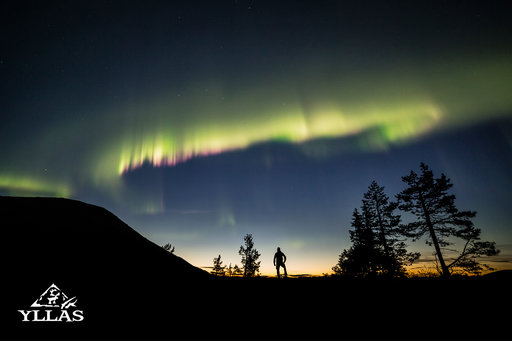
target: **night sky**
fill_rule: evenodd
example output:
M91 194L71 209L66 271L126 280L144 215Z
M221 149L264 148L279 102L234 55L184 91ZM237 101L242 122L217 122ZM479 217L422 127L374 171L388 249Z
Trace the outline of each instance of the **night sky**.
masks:
M504 2L270 1L3 1L0 6L0 195L69 197L106 207L154 243L175 245L177 254L196 266L212 266L213 258L220 254L225 265L241 264L238 250L245 234L252 233L262 261L262 274L273 274L272 257L278 245L287 256L289 274L318 274L330 272L343 248L348 248L351 215L373 179L385 187L390 198L405 187L400 178L425 161L439 177L442 171L452 179L459 209L477 211L476 226L482 229L482 240L495 240L501 252L491 263L498 268L512 268L512 36L511 5ZM431 267L432 250L421 241L409 245L409 250L423 252L417 268Z

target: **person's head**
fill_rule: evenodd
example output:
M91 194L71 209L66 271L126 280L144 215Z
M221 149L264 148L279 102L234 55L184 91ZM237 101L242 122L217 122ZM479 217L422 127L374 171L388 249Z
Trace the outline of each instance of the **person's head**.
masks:
M280 247L277 247L277 251L280 252Z

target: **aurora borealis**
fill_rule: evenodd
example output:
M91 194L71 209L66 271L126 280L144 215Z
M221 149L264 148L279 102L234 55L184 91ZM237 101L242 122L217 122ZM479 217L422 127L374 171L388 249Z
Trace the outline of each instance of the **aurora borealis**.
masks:
M512 95L512 29L502 4L359 4L343 2L246 1L172 2L54 2L7 2L2 14L1 76L0 194L70 197L104 206L159 245L171 241L181 256L198 266L208 266L220 252L227 263L237 263L236 251L244 233L252 233L264 256L269 258L278 242L289 255L292 273L327 273L341 250L347 245L351 210L359 205L364 190L374 178L394 195L400 188L400 178L424 160L438 173L445 172L453 181L460 202L479 212L479 221L502 250L501 266L510 267L511 246L510 213L504 207L510 202L512 186ZM482 200L486 189L494 189L488 200ZM263 271L272 271L268 260Z

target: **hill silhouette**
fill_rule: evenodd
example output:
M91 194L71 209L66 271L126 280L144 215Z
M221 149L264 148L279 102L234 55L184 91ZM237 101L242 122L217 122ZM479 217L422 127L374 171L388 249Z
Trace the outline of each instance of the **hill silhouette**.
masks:
M145 238L104 208L69 199L49 198L30 198L0 197L0 213L5 227L2 232L4 239L21 247L12 250L11 257L18 259L26 259L24 267L31 276L41 276L49 278L59 277L63 269L77 268L83 273L74 275L80 277L101 276L112 277L126 272L150 275L154 272L168 279L189 279L208 276L206 272L191 265L181 258L168 252Z
M0 297L0 338L5 339L474 339L496 339L509 335L506 310L510 303L510 272L504 272L478 279L449 279L355 280L328 278L289 278L285 280L270 278L215 278L146 239L105 209L73 200L61 199L0 197L0 260L1 264ZM62 300L82 309L84 318L82 322L23 322L18 309L29 309L54 284L64 296Z
M86 316L83 325L84 332L103 329L107 331L116 325L140 319L132 310L143 310L142 318L149 318L162 294L170 292L178 297L193 282L203 282L211 275L146 239L110 212L100 207L69 199L0 197L1 241L0 255L2 262L2 293L12 293L3 299L3 321L10 321L13 328L11 337L56 338L59 334L51 334L52 324L47 332L35 324L27 330L25 325L21 326L18 309L26 309L47 288L54 283L69 295L78 297L78 306L84 309ZM62 334L63 339L77 334Z

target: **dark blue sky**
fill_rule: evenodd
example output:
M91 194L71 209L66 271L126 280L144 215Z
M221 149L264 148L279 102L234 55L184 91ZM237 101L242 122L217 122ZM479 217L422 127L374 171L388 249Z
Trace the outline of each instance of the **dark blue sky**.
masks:
M240 264L237 252L245 233L252 233L262 256L262 272L271 274L273 253L278 244L289 257L290 273L328 273L343 248L348 248L351 213L373 179L392 197L404 187L400 178L426 161L438 176L443 171L452 179L459 209L477 210L476 226L482 228L484 239L495 240L502 253L494 259L496 266L511 268L512 243L510 203L512 186L512 96L512 26L509 19L510 5L499 3L467 2L255 1L47 1L8 1L1 4L0 85L0 194L64 196L104 206L157 244L174 243L177 254L198 266L209 266L219 253L226 263ZM421 242L410 245L428 260L433 252Z

